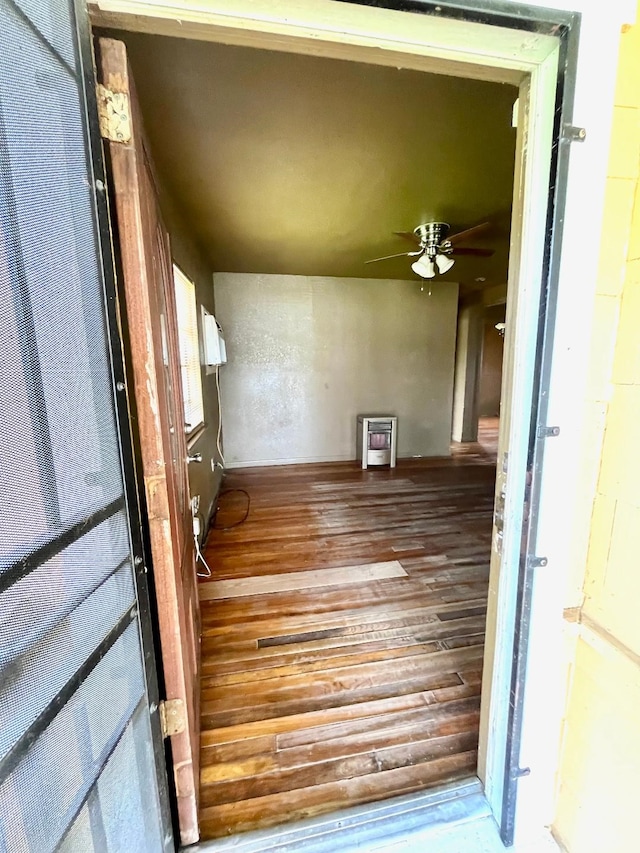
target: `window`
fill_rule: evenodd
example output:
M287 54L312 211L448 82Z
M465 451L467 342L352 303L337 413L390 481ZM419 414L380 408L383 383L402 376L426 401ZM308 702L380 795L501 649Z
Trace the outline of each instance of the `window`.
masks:
M196 298L194 283L187 278L178 267L174 265L174 274L181 370L184 401L185 430L189 436L204 423L204 414L198 334Z

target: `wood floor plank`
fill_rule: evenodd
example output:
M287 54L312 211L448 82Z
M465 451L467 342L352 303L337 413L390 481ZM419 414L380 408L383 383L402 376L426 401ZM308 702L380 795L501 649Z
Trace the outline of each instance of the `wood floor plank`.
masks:
M231 707L223 707L223 702L217 698L209 702L205 700L201 704L202 728L216 728L259 720L265 721L275 717L286 717L314 710L327 710L343 705L359 704L375 700L415 693L422 693L461 683L459 676L455 673L436 674L430 678L423 675L405 680L394 680L384 683L372 683L360 688L322 693L315 684L315 679L312 683L313 693L301 691L301 695L286 696L281 694L276 701L247 702L245 697L233 696L228 702Z
M207 784L207 774L217 768L203 768L201 776L201 807L251 799L257 795L281 794L291 790L297 790L361 776L368 776L395 769L429 763L450 755L463 753L476 748L478 736L474 730L462 733L440 737L430 737L424 740L414 740L409 744L404 743L336 757L314 764L305 763L298 767L288 768L269 766L269 759L265 759L265 771L263 772L261 759L249 762L249 772L241 773L235 778L221 780L214 784Z
M373 700L336 707L326 710L320 709L287 716L223 726L203 728L201 739L202 750L224 743L240 742L244 739L267 735L276 735L284 732L300 730L351 719L365 719L369 717L393 713L399 710L421 707L437 699L430 699L435 693L453 689L460 691L469 690L458 675L449 677L449 684L444 687L412 693L395 695L378 700ZM448 693L447 700L453 697Z
M352 626L358 634L362 626L376 624L378 630L384 630L417 621L415 616L427 623L437 620L444 621L451 610L455 615L449 619L465 618L460 614L469 608L486 608L486 589L484 598L478 589L469 590L456 587L457 591L453 601L446 601L447 593L431 594L425 590L423 606L413 607L406 604L397 606L391 601L387 604L365 609L357 606L357 599L349 612L330 615L324 612L314 614L292 615L282 618L271 618L253 619L246 624L203 628L203 638L218 637L233 638L233 633L239 633L245 640L252 639L258 640L266 637L283 636L318 629L324 630ZM409 597L414 603L418 592ZM239 609L238 618L244 612Z
M273 647L260 647L254 643L218 656L216 662L208 660L202 669L203 685L248 681L269 677L271 668L295 665L314 667L317 661L321 659L357 653L364 655L380 652L380 657L403 656L417 653L422 644L445 642L453 639L484 633L485 615L476 616L445 623L435 622L426 627L423 623L380 631L373 629L358 633L288 645L283 648Z
M338 586L357 583L366 583L381 579L395 577L406 577L407 573L396 559L391 561L330 568L318 570L306 570L282 573L271 576L265 575L257 577L221 580L212 580L199 584L199 600L223 599L301 590L310 588Z
M308 745L315 747L326 741L334 742L339 739L371 732L388 733L389 729L398 730L418 722L426 724L437 722L441 723L449 719L479 712L479 696L474 696L423 706L413 709L395 712L391 714L373 716L366 719L348 720L317 727L286 732L275 737L277 751Z
M201 828L203 840L252 829L406 793L466 776L475 769L491 535L497 430L496 421L483 425L480 445L458 445L450 458L401 460L397 468L363 471L353 462L235 470L226 476L225 489L244 488L252 498L247 521L229 530L211 530L204 553L219 587L260 593L202 601ZM222 493L215 526L224 528L243 518L247 503L243 495ZM358 565L396 563L403 576L353 579ZM305 577L322 585L305 588Z
M307 672L296 671L283 678L279 675L252 682L251 690L239 691L235 684L204 687L201 694L203 703L215 702L218 708L241 707L259 702L277 702L281 696L289 699L316 696L331 696L389 682L393 683L413 678L424 677L438 678L442 673L456 673L482 663L483 648L481 644L443 651L428 648L412 656L397 659L392 668L386 659L362 663L356 656L356 661L351 660L345 665L335 665L336 661L326 661L322 669L315 671L313 679L309 679Z
M288 821L300 820L344 808L350 805L358 805L386 798L410 793L457 779L463 779L474 772L478 754L474 751L451 755L423 764L399 768L346 780L323 784L272 795L265 795L238 802L232 802L216 806L202 807L200 815L200 825L202 838L212 838L274 825L282 821L284 814Z
M270 649L276 653L267 657L260 654L263 650L258 648L255 653L237 653L228 658L217 667L210 665L203 672L202 685L207 687L221 684L248 683L278 675L282 676L295 674L295 671L313 671L327 668L326 660L332 665L346 665L330 659L349 657L354 663L358 655L361 662L403 657L450 647L446 643L473 637L479 638L475 644L469 641L469 645L482 645L485 616L460 621L464 626L455 623L456 629L452 628L450 622L432 629L424 637L416 637L417 631L404 628L382 632L374 632L350 636L347 643L344 637L317 641L285 647L285 651ZM425 626L418 626L421 632Z

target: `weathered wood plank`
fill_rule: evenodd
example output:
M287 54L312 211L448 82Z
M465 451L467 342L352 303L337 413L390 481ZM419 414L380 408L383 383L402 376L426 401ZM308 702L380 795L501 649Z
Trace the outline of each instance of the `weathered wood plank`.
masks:
M229 531L211 531L205 554L217 580L235 582L246 591L262 578L279 591L202 602L202 644L201 829L203 838L221 836L405 793L466 776L475 770L495 467L492 448L460 447L451 459L402 460L398 469L363 472L355 464L337 463L235 471L228 475L226 486L244 488L251 493L251 514L245 523ZM406 575L353 582L358 564L397 561ZM222 494L218 524L230 524L245 512L241 499L226 501ZM304 575L330 579L338 568L345 583L303 589Z
M283 820L294 821L343 808L418 791L431 786L467 777L474 772L478 755L473 751L452 755L423 764L399 768L359 777L290 791L280 794L255 797L244 801L206 807L201 810L200 825L202 836L211 838L277 824Z

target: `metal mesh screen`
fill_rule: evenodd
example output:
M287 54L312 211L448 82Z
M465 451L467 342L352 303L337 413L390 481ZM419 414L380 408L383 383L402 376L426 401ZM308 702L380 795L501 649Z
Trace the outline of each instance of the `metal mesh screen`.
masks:
M156 851L162 849L153 756L112 385L102 281L84 123L80 70L72 8L66 0L0 0L0 371L0 700L0 851Z
M86 802L96 814L96 848L101 851L157 851L160 847L157 820L145 830L144 786L148 780L152 757L141 747L138 754L136 741L140 736L145 740L144 719L140 712L135 720L131 720L143 699L143 681L138 652L137 625L131 624L76 691L0 788L0 816L7 850L54 851ZM102 844L104 837L116 840L117 844Z
M119 802L110 789L126 784L133 793L127 804L127 820L114 819L107 812L107 820L103 822L104 833L99 828L99 816L94 803L84 806L59 847L63 853L81 850L85 853L100 853L104 850L154 851L158 842L158 830L153 818L153 808L146 801L147 791L143 784L145 775L151 768L152 756L139 746L144 743L144 723L142 710L138 708L98 782L99 796L104 803L114 804Z

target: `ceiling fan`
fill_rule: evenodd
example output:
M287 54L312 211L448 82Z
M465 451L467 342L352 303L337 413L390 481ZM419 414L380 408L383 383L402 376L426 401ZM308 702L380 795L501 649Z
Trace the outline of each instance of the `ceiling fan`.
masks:
M411 265L412 271L424 278L433 278L437 272L444 274L453 266L454 262L450 255L471 255L481 257L489 257L495 253L492 249L459 246L458 244L483 232L490 227L490 222L485 222L448 236L449 224L442 222L428 222L418 226L411 232L393 232L418 245L417 251L399 253L369 260L364 263L373 263L397 257L407 256L418 258Z

